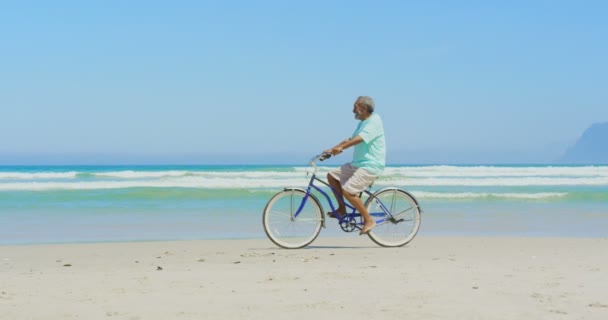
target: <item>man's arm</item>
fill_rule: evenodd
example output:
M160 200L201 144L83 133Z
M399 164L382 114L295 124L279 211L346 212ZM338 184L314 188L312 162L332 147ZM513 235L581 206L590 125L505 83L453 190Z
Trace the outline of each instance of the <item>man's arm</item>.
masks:
M345 149L363 142L363 140L359 135L355 136L356 137L346 139L330 149L329 149L324 152L330 153L335 156L336 155L340 153Z

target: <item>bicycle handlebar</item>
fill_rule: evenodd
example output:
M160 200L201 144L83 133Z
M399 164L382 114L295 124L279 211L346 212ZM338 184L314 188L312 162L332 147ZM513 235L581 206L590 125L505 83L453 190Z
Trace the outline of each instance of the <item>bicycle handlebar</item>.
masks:
M319 161L323 161L328 159L332 157L332 154L330 153L321 153L323 154L319 155Z
M314 156L310 161L310 162L314 162L318 160L319 161L323 161L328 159L332 157L332 154L330 153L321 153L321 154Z
M316 172L318 169L315 163L318 159L318 161L323 161L328 159L332 157L332 154L330 153L322 153L320 154L315 156L309 161L309 165L310 165L314 168L314 172Z

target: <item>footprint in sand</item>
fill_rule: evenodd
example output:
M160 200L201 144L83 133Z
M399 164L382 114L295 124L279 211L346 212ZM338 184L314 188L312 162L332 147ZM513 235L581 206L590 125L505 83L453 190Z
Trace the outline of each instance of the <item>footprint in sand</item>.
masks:
M589 307L600 308L608 308L608 305L597 302L589 304Z

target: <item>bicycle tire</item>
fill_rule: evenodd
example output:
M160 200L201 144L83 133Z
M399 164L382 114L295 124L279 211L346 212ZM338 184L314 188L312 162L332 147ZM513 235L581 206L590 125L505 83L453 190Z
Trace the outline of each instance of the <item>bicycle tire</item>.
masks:
M306 191L299 189L285 189L272 197L265 207L263 214L263 224L264 230L269 239L275 244L280 247L290 249L295 249L305 247L314 241L319 234L323 225L323 218L322 207L317 199L313 195L309 195L298 217L293 217L306 195Z
M387 188L378 191L368 198L365 205L369 212L381 216L385 220L376 225L368 234L369 238L377 244L384 247L400 247L410 242L416 235L420 227L421 221L421 210L415 198L405 191L395 188ZM383 204L388 213L381 207L380 202ZM380 217L373 217L377 220Z

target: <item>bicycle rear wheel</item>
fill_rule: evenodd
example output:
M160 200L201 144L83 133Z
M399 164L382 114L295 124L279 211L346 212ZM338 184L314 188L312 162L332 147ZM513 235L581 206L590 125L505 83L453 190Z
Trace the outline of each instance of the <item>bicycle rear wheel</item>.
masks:
M368 235L374 242L381 246L388 247L397 247L405 245L413 239L419 230L421 219L420 209L415 199L405 191L394 188L388 188L377 192L366 201L366 207L372 216L377 222L376 227L371 230Z
M323 223L322 208L317 199L310 194L303 203L307 193L299 189L290 189L278 193L270 199L264 210L263 217L263 224L265 232L272 242L281 247L290 249L301 248L306 246L314 241L320 232ZM297 213L300 206L302 211Z

